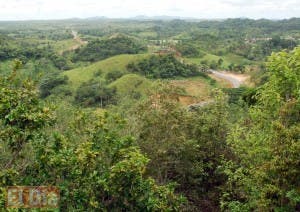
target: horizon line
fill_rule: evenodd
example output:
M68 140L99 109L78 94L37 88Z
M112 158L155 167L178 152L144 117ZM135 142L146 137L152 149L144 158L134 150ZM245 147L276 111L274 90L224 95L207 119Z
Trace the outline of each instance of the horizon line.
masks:
M48 18L26 19L13 19L1 20L0 18L0 22L16 22L37 21L55 21L76 20L99 20L103 19L114 20L137 20L135 21L144 20L188 20L209 21L219 20L238 19L259 20L279 21L283 20L298 19L299 17L276 18L267 18L263 17L259 18L247 17L235 17L215 18L209 18L191 17L179 16L159 15L155 16L137 15L138 16L126 17L113 17L101 16L81 17L60 18L52 18L46 19Z

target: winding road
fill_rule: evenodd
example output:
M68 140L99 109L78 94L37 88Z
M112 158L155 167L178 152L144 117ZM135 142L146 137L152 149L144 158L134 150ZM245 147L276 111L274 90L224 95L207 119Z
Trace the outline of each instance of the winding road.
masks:
M222 72L213 70L210 70L211 72L215 77L223 79L227 81L231 84L233 88L237 88L241 86L245 81L247 78L247 76L235 74L226 72Z
M232 87L233 88L237 88L244 84L246 80L247 80L249 76L245 75L228 72L223 71L209 70L209 71L214 77L222 79L230 83ZM208 101L204 101L189 105L188 108L191 109L195 108L202 107L213 102L213 100L206 100Z
M73 37L73 40L76 41L76 44L75 44L71 46L66 49L60 51L59 54L62 55L63 55L64 52L72 51L77 49L81 47L81 46L86 44L89 42L85 41L84 41L79 37L77 32L73 30L72 29L71 33Z
M73 30L71 31L73 32L71 32L73 36L73 39L76 41L81 45L87 44L87 41L84 41L79 37L77 32ZM77 48L77 45L76 46Z

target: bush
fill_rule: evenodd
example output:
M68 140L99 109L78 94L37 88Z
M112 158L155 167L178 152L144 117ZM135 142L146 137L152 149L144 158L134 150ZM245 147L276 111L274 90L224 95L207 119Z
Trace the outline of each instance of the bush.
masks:
M40 95L42 98L46 98L47 96L51 95L51 90L60 85L67 84L68 80L68 77L66 76L62 76L57 73L55 73L47 76L43 79L41 81L39 89L40 89Z
M60 96L64 97L68 96L72 96L72 92L69 86L67 85L61 85L63 86L58 86L54 88L51 90L51 94L53 94L55 96Z
M78 88L76 92L75 101L83 106L97 106L104 107L108 105L108 104L112 104L115 103L116 89L114 88L109 88L106 84L106 82L100 81L90 81L86 83L84 83Z
M194 46L186 44L179 44L181 45L177 45L176 47L178 50L182 55L182 56L189 57L198 57L200 54L199 50Z
M123 72L117 70L113 70L115 71L108 72L105 77L105 78L107 81L108 82L112 82L122 77L124 74Z
M50 125L56 120L52 109L44 106L43 102L39 100L34 83L29 80L18 80L14 71L9 77L0 77L0 154L0 207L5 211L6 196L5 191L7 186L16 185L50 185L58 187L60 191L60 203L57 211L178 211L184 201L183 197L175 194L172 184L159 185L150 177L145 176L148 160L134 143L133 137L121 136L115 129L120 129L124 121L116 116L112 117L108 114L100 115L93 112L87 113L80 111L72 111L69 121L62 129Z
M211 61L209 65L210 69L213 69L214 70L218 68L218 63L214 60L212 61Z
M75 55L73 58L74 61L80 60L83 61L90 61L92 62L104 59L115 55L124 54L137 54L137 53L145 51L147 49L143 45L139 44L134 40L130 38L123 36L120 36L116 37L104 40L97 40L89 42L88 45L85 46L77 50L76 49Z
M95 77L101 76L103 71L101 69L97 70L94 74L94 78Z
M131 72L136 72L145 75L146 77L153 78L173 78L179 76L185 77L194 76L198 76L202 74L198 69L197 65L192 65L180 63L173 55L166 55L162 56L152 56L137 63L131 63L127 65L127 69Z

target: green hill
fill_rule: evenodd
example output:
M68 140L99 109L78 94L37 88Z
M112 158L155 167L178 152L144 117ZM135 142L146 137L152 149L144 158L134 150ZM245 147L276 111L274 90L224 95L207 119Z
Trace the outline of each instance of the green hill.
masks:
M144 94L151 86L151 81L142 76L134 74L126 74L109 85L111 87L115 87L117 88L117 92L120 96L124 96L131 95L134 91L135 93Z
M127 72L126 67L127 64L138 60L143 59L149 56L149 54L142 54L130 55L126 54L124 55L120 55L109 58L95 63L86 67L82 67L70 70L63 73L63 75L64 75L68 76L69 80L69 84L74 91L77 88L84 82L86 82L93 78L97 75L97 72L100 72L101 76L105 76L105 74L109 72L114 70L118 70L123 72L125 73Z
M229 65L233 63L236 64L252 64L256 63L240 56L233 54L228 54L221 56L216 55L208 53L206 53L206 54L204 57L200 58L184 58L186 62L195 64L199 64L202 61L206 61L210 62L215 61L217 62L219 59L223 59L223 66L227 69Z

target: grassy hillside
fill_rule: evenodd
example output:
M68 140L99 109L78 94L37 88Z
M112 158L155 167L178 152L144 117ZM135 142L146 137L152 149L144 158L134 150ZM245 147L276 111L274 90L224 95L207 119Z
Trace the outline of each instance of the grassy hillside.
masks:
M211 85L210 84L208 80L204 79L201 77L191 77L189 78L176 80L172 80L171 83L173 85L180 88L183 88L186 93L187 94L178 95L179 102L183 105L188 105L200 102L205 101L211 98L210 96L210 92L213 86Z
M77 68L63 73L65 75L69 77L69 83L73 90L79 87L81 83L86 82L91 79L94 78L97 73L98 73L104 76L107 73L114 70L118 70L124 72L125 74L126 70L126 65L131 62L133 62L137 60L143 59L149 56L149 54L139 54L135 55L120 55L109 58L95 63L91 65L90 66Z
M51 44L52 44L55 51L60 54L65 51L70 50L75 46L79 46L78 42L76 40L72 39L67 39L69 40L64 40L52 42Z
M0 74L5 74L9 72L13 69L13 62L12 60L8 60L6 61L0 62Z
M109 87L113 87L117 88L117 92L119 96L134 96L139 95L143 96L149 88L150 88L154 81L146 78L140 75L128 73L126 69L126 65L131 62L143 59L150 56L149 54L139 54L135 55L120 55L109 58L95 63L86 67L77 68L69 71L64 72L63 74L69 77L69 85L74 92L83 82L85 82L97 78L105 78L106 74L113 71L117 70L124 73L122 77L110 83ZM186 91L186 95L180 95L180 102L184 105L190 104L208 99L211 87L210 82L205 79L201 77L191 77L193 78L188 78L173 80L170 82L174 85L182 88Z
M216 61L216 63L219 59L223 59L223 64L222 64L224 68L228 68L229 65L233 63L236 64L249 64L254 62L248 60L245 58L244 57L233 54L228 54L221 56L216 55L208 53L206 53L206 54L204 57L200 58L185 58L185 61L191 63L198 64L196 65L200 64L201 61L209 61L207 62Z
M117 93L122 96L124 96L132 94L133 92L137 92L141 94L143 94L151 87L152 81L147 79L144 77L139 75L133 74L126 74L112 83L111 82L110 87L116 87L117 89Z

